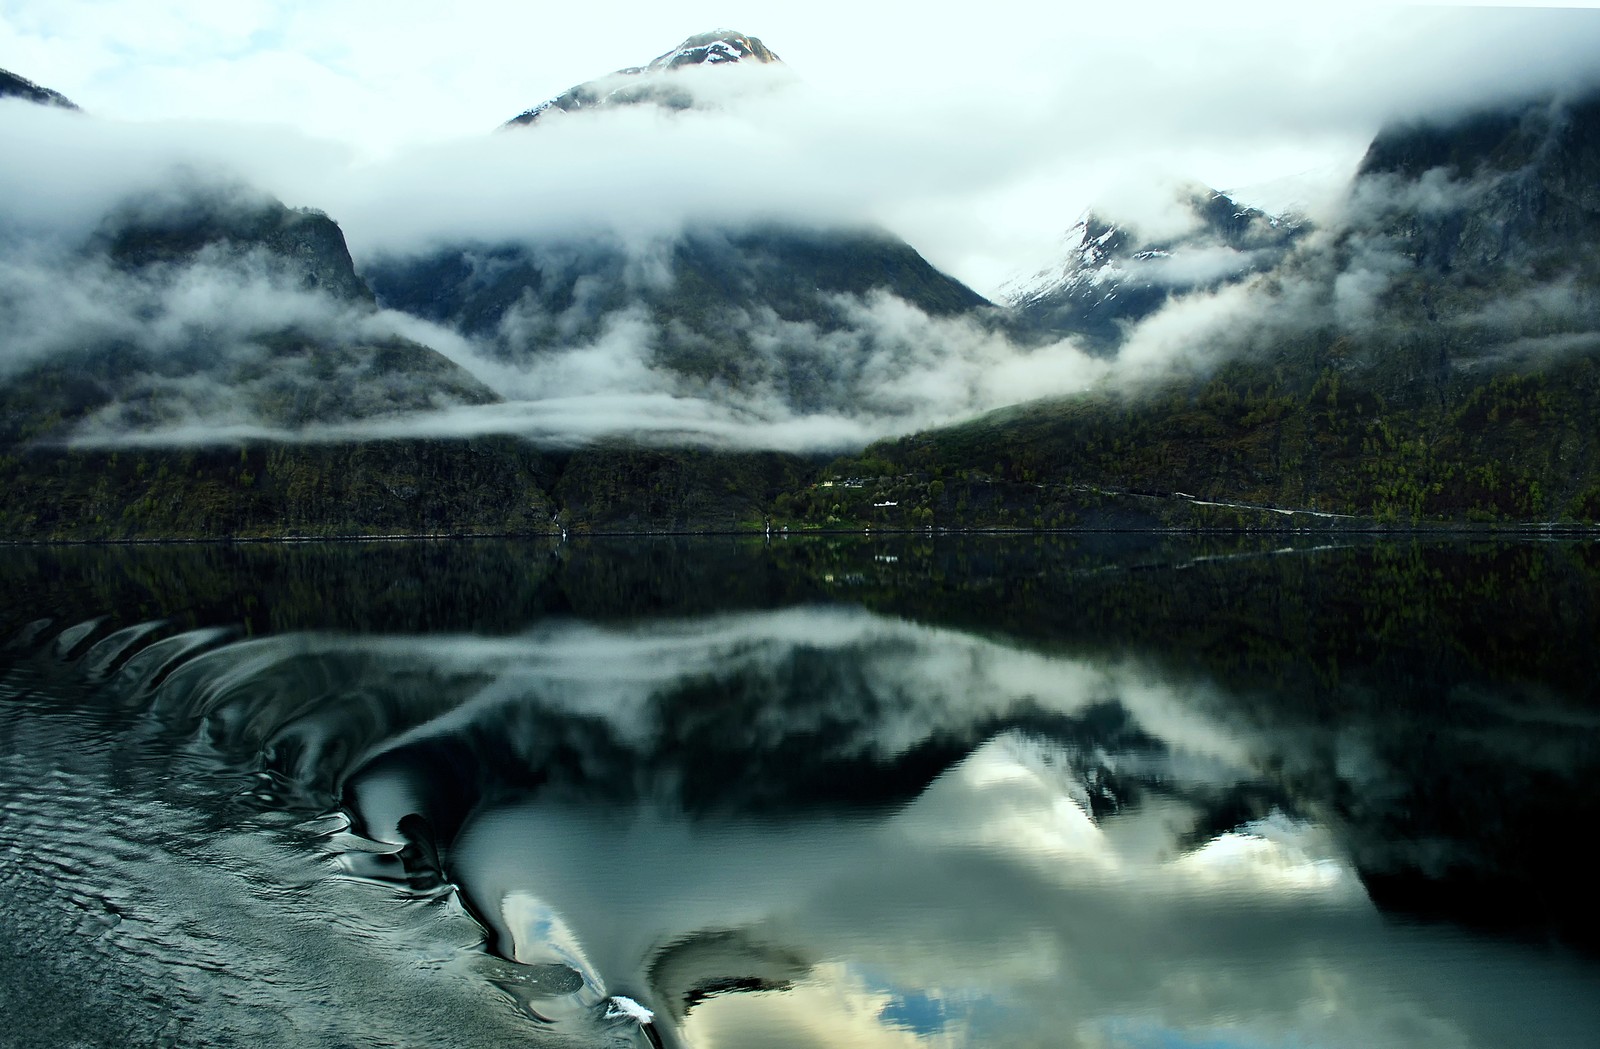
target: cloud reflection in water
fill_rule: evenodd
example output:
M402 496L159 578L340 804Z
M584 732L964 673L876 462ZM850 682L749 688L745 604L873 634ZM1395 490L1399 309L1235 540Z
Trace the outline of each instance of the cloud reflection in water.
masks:
M428 899L457 891L507 964L489 977L527 1011L566 1030L630 1037L627 1017L602 1016L608 995L626 995L656 1012L662 1041L689 1046L1457 1046L1580 1043L1597 1018L1583 965L1447 928L1392 924L1371 905L1321 794L1296 772L1332 760L1312 738L1252 728L1236 698L1210 684L1111 656L1048 654L845 608L808 609L607 627L553 620L517 637L287 635L217 646L178 664L154 691L151 713L170 725L193 725L204 750L238 764L263 763L280 787L343 804L351 827L328 838L348 874ZM175 639L146 646L118 672L146 681Z
M548 1016L624 993L659 1011L665 1037L686 1045L1488 1045L1538 1002L1572 1004L1571 976L1505 945L1481 946L1450 932L1392 925L1380 918L1311 798L1296 799L1272 770L1310 762L1286 741L1226 724L1226 698L1193 682L1163 680L1141 665L1044 655L856 611L812 609L616 629L567 622L506 641L463 638L378 643L395 678L471 681L359 751L339 780L364 833L401 842L425 827L444 869L505 956L545 965L564 959L584 987L529 1005ZM1243 790L1261 811L1230 821Z

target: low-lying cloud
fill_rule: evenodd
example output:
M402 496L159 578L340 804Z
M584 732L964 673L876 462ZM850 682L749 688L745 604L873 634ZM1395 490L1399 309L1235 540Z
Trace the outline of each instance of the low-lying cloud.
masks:
M589 317L579 300L563 312L548 316L525 304L483 337L469 337L437 323L306 289L284 259L264 251L212 246L186 262L130 270L96 257L34 244L0 260L0 382L39 382L40 369L69 369L97 387L81 415L47 437L83 446L201 444L260 440L337 441L359 438L513 433L547 445L574 446L620 433L651 442L809 450L845 448L1040 395L1078 391L1109 374L1108 364L1082 354L1069 342L1026 350L979 317L932 317L888 293L833 298L844 327L784 320L769 308L730 310L718 326L741 333L750 349L744 382L688 375L661 365L660 350L697 336L669 320L664 326L637 302ZM374 348L397 340L430 348L458 371L454 382L440 382L435 370L369 370ZM796 403L795 372L816 379L809 404ZM535 330L552 345L529 349ZM639 280L654 280L645 262Z
M772 377L743 386L686 376L656 365L653 356L663 333L632 308L607 316L595 341L551 350L511 363L493 341L471 339L405 315L384 311L363 322L363 332L396 334L430 344L499 397L493 404L461 403L283 428L263 423L248 431L238 417L214 432L196 420L131 435L106 426L77 432L78 443L188 444L249 438L307 441L514 434L544 446L573 447L618 435L654 444L820 451L856 448L874 439L945 423L1033 397L1076 393L1114 375L1111 363L1086 355L1069 340L1027 350L974 320L931 317L891 295L841 300L852 326L830 333L771 314L729 316L728 324L743 324L753 343L771 355ZM860 362L849 379L838 383L842 400L828 407L795 406L777 376L787 354L805 354L822 361L852 359Z
M130 443L187 444L294 438L327 417L348 420L489 399L489 391L419 346L405 343L402 329L364 302L343 300L304 286L286 260L258 248L242 252L214 244L185 262L128 270L99 257L34 245L0 259L0 382L27 393L12 410L47 420L57 414L67 421L41 435L44 441L97 445Z
M0 381L98 344L137 350L139 374L81 421L72 439L108 443L519 433L544 443L578 444L621 432L663 442L806 449L843 448L1029 399L1204 370L1264 329L1332 324L1352 331L1372 326L1409 259L1384 236L1305 245L1269 279L1251 276L1253 253L1220 246L1136 261L1135 280L1174 287L1222 286L1180 295L1126 333L1117 359L1093 357L1071 338L1039 344L980 314L939 318L884 292L830 299L838 325L795 320L760 306L728 310L713 322L741 336L736 376L696 376L663 363L707 333L615 297L617 290L666 286L674 237L768 222L823 229L887 224L938 261L993 255L995 244L953 243L980 225L971 209L1060 175L1065 203L1030 224L1029 243L1046 244L1092 186L1136 184L1121 176L1172 150L1267 142L1286 133L1293 103L1315 96L1303 134L1363 141L1385 115L1594 80L1574 65L1567 47L1537 74L1487 65L1480 79L1445 98L1430 96L1423 70L1390 70L1342 102L1316 76L1289 80L1270 106L1232 80L1150 105L1171 71L1127 81L1100 106L1084 106L1081 85L1055 84L1029 101L1000 105L930 71L879 94L834 89L773 69L691 70L680 82L704 108L622 107L372 156L282 129L177 123L134 125L0 101L0 305ZM273 258L209 255L154 273L129 273L88 257L82 247L114 208L170 187L178 170L202 179L247 181L298 205L324 207L343 226L359 268L379 258L474 242L543 247L593 239L623 245L624 272L579 279L559 311L525 301L484 330L468 332L306 291ZM433 348L458 369L462 389L380 390L367 373L263 354L263 341L285 332L348 347L401 338ZM1344 222L1400 207L1432 215L1480 190L1440 172L1413 183L1369 179L1342 204ZM1500 306L1495 327L1509 348L1576 346L1587 329L1538 324L1555 307L1527 297ZM1139 229L1181 235L1192 221L1165 191L1115 193L1109 210ZM296 399L335 384L371 386L355 404ZM1436 38L1446 54L1462 53L1477 36L1449 26ZM1250 68L1282 74L1285 56L1262 54ZM1539 32L1518 30L1512 51L1527 52ZM1600 24L1579 20L1561 38L1579 38ZM1566 316L1594 309L1566 295Z
M29 251L14 248L0 262L0 378L9 378L30 367L67 358L76 351L111 344L128 345L165 358L195 349L225 356L239 344L266 333L294 329L331 338L352 339L362 336L363 312L356 306L301 288L279 259L259 250L231 258L221 249L205 249L191 262L134 273L117 267L99 256L41 248Z

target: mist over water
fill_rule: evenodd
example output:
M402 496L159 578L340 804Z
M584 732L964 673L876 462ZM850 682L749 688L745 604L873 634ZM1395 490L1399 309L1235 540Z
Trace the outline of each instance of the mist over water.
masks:
M1600 1026L1594 929L1577 909L1587 877L1570 859L1596 804L1588 650L1600 574L1588 545L1198 547L1157 536L1105 540L403 544L0 551L0 777L1 997L12 1023L0 1044L409 1044L907 1046L1583 1046Z

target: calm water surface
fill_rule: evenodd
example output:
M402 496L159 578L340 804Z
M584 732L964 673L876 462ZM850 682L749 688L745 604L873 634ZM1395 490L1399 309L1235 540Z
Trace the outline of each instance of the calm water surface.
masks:
M1600 549L1581 543L1275 543L1127 536L1090 539L990 537L2 549L0 566L0 1045L914 1047L1464 1047L1600 1045L1600 934L1586 854L1600 817Z

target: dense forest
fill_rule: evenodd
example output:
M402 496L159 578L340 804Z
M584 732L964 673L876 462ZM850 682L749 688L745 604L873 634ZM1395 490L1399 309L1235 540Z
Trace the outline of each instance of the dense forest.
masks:
M1206 379L1144 392L1022 406L955 427L878 443L859 454L829 459L775 453L651 447L619 441L566 451L542 450L512 437L109 451L16 450L0 457L0 527L8 538L93 540L305 536L854 530L1036 529L1336 529L1470 527L1583 528L1600 521L1600 446L1587 421L1600 416L1600 361L1583 355L1550 367L1452 379L1436 397L1389 400L1372 382L1328 367L1310 385L1237 363Z
M952 428L885 442L829 466L829 475L854 481L792 494L780 507L802 522L863 521L944 527L1069 527L1101 519L1100 507L1145 501L1153 520L1253 527L1333 525L1409 526L1454 525L1584 525L1600 520L1600 448L1588 421L1600 413L1600 360L1582 355L1546 368L1454 377L1433 397L1387 397L1370 376L1325 368L1311 384L1236 362L1212 377L1135 395L1113 394L1019 407Z

